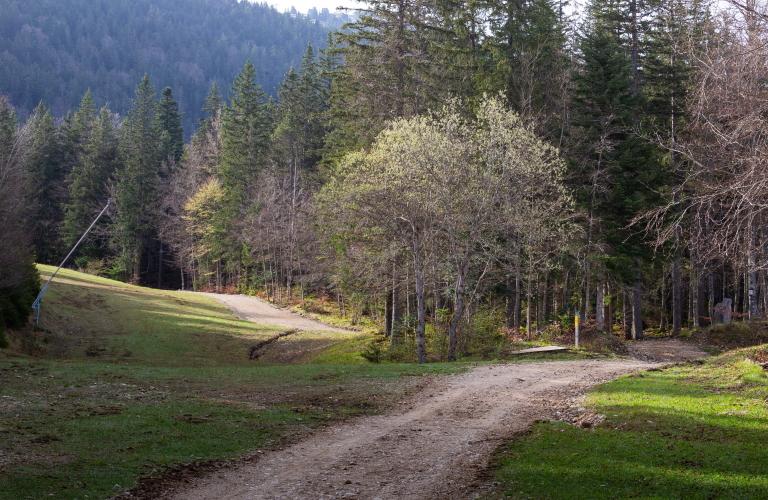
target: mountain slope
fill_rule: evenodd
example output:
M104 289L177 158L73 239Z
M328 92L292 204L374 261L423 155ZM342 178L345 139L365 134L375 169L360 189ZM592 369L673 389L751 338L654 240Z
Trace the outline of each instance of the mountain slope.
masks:
M186 113L183 124L187 135L191 134L211 84L215 81L224 92L248 58L256 67L259 82L267 92L272 92L292 65L298 65L308 42L317 48L324 43L329 28L315 21L278 12L267 5L231 0L57 0L53 2L45 0L0 0L0 93L8 95L22 118L26 117L42 99L57 117L76 107L86 90L90 87L98 107L108 102L112 111L124 115L129 109L134 90L144 73L148 74L158 90L171 85L182 112Z

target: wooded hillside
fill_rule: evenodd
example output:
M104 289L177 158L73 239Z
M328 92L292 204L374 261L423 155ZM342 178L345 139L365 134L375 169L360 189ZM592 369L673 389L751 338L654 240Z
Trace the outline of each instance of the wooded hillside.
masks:
M16 182L27 184L30 235L38 261L55 263L110 197L115 204L78 255L77 266L134 283L254 294L279 303L305 304L307 294L332 298L346 315L373 317L400 359L454 359L489 349L503 336L567 335L577 311L588 328L637 340L651 332L677 332L723 319L756 320L768 311L765 181L766 139L764 69L768 63L766 5L754 2L721 8L702 0L591 0L581 18L567 16L559 3L549 0L456 3L440 0L377 0L354 22L334 33L328 51L303 42L304 56L282 78L275 100L269 98L249 44L226 60L242 69L225 84L212 85L201 107L206 115L185 145L176 88L164 88L163 75L186 57L180 46L155 68L158 73L132 79L137 91L122 122L87 93L76 112L57 125L44 102L21 129L7 104L0 105L8 132L6 142L30 153L17 161L28 173ZM60 90L48 82L39 84L54 94ZM221 3L233 11L245 7Z
M266 4L232 0L162 0L113 1L95 0L27 1L1 0L0 9L0 93L9 96L20 117L25 120L41 100L50 108L54 117L62 117L77 106L84 93L90 88L97 108L108 103L112 111L124 116L128 112L136 83L146 72L162 86L171 86L179 103L185 129L191 132L200 116L205 96L214 81L224 88L232 81L246 59L253 61L263 87L270 95L291 66L299 63L308 42L319 48L324 42L330 28L314 20L279 12Z

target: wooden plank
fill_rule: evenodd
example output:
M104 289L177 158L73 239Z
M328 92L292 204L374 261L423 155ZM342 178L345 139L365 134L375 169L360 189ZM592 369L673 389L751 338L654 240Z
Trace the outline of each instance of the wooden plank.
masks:
M562 351L566 351L571 349L569 347L555 346L544 346L546 347L541 347L525 349L516 351L511 351L511 354L522 354L542 352Z

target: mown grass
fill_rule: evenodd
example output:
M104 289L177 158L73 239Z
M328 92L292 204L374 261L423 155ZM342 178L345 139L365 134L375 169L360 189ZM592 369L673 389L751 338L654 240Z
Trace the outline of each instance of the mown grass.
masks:
M286 365L249 360L249 347L283 330L238 320L216 301L203 296L141 288L64 270L59 274L42 301L41 330L13 334L14 351L0 351L0 498L108 498L134 485L139 477L162 473L166 468L181 464L243 457L258 449L289 441L331 420L379 411L423 378L407 376L455 371L458 367L445 365L299 364ZM349 361L350 353L316 350L330 361ZM53 272L49 266L40 266L42 274Z
M694 363L626 376L600 386L590 393L584 404L587 410L606 415L606 419L594 429L579 429L563 423L544 423L535 425L531 433L510 443L501 455L497 477L501 485L489 496L493 498L571 499L633 498L685 499L768 499L768 460L765 447L768 440L768 378L763 368L747 360L766 357L766 348L749 348L711 359L700 365Z

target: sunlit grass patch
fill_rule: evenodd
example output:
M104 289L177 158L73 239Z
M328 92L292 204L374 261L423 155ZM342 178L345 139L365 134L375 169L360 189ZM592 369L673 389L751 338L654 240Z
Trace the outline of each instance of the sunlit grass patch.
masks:
M449 365L371 365L353 361L350 353L359 334L320 334L333 348L326 352L322 349L306 353L306 361L291 365L249 360L250 347L286 329L239 320L214 299L198 295L138 287L62 269L42 301L41 330L14 333L33 339L16 345L23 352L0 350L0 499L46 498L89 499L109 498L134 485L137 479L181 464L236 459L260 449L297 439L306 431L338 419L380 411L424 378L404 376L452 372L462 368ZM43 275L50 275L54 268L40 265ZM312 333L301 333L298 338L312 339ZM319 352L323 362L312 362Z
M754 354L754 349L746 349L709 360L627 375L598 387L587 396L584 405L588 410L605 415L605 420L593 429L584 430L564 423L537 424L531 434L510 443L500 460L498 475L502 485L490 496L510 498L555 498L559 499L604 498L768 498L768 461L765 447L768 440L768 386L763 368L749 360Z

